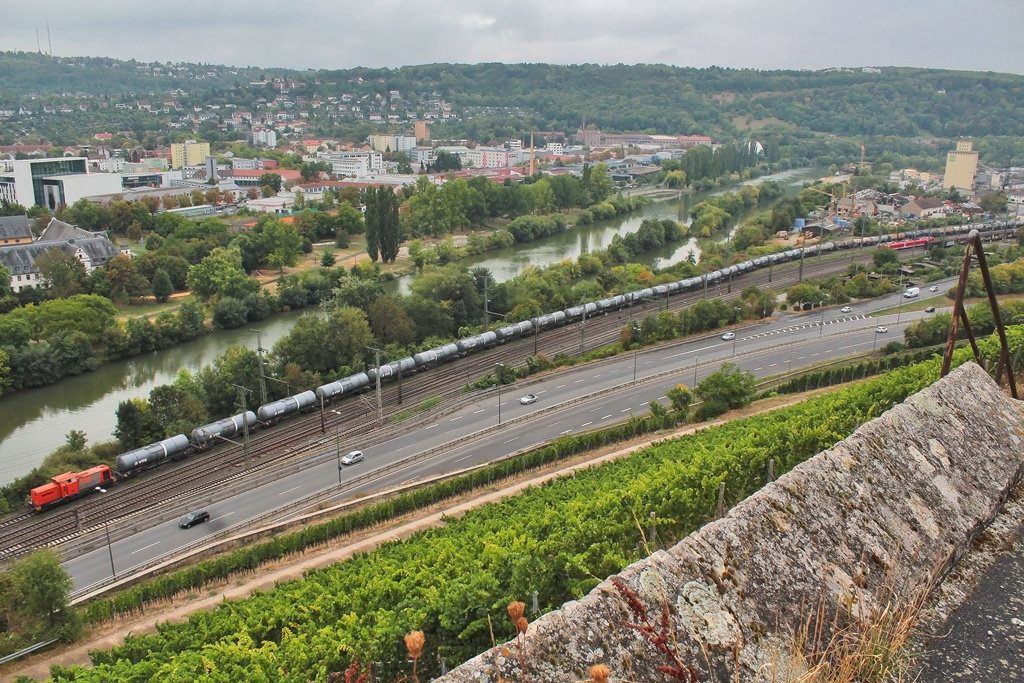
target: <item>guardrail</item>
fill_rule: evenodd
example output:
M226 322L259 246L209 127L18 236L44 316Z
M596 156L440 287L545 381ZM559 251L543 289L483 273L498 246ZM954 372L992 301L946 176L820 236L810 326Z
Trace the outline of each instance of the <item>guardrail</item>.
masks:
M37 643L22 650L0 658L0 666L10 661L13 661L23 656L27 655L44 648L58 641L58 638L54 638L49 640Z

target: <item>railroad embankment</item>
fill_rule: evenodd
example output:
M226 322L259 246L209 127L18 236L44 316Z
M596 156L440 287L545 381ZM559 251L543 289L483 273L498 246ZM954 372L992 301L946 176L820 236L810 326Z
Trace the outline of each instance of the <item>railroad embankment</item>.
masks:
M607 665L613 680L688 680L682 672L692 666L698 680L789 681L808 661L794 651L793 642L809 626L814 639L825 644L853 618L884 612L888 606L920 600L922 587L932 587L948 573L997 514L1022 473L1021 441L1024 436L1024 405L1007 398L979 366L968 364L857 430L852 436L783 476L667 551L659 551L602 583L582 600L571 602L529 624L524 637L489 650L439 679L451 683L519 679L527 668L530 681L587 681L591 665Z

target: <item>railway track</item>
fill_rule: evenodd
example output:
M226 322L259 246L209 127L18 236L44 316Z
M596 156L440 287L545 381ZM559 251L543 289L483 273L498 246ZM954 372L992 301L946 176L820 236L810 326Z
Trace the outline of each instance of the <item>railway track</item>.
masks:
M232 444L213 448L174 463L130 477L126 483L118 485L115 496L94 495L41 514L21 513L0 520L3 537L0 541L0 561L42 546L54 544L133 516L155 504L184 499L210 489L256 477L273 468L284 467L307 455L312 448L322 448L324 439L352 439L372 433L376 426L376 407L372 387L368 392L333 404L321 414L297 416L269 429L252 431L249 457L240 445ZM807 258L803 264L792 262L745 273L702 290L646 302L586 319L584 330L579 322L510 341L480 353L382 385L381 400L385 429L380 435L385 438L390 429L388 419L428 398L441 397L450 405L463 391L466 384L493 370L496 363L519 365L534 353L575 355L617 341L623 325L630 319L638 319L661 310L677 311L705 298L731 298L750 285L782 291L801 281L844 272L851 263L871 263L871 248L866 248ZM908 256L925 250L907 250Z

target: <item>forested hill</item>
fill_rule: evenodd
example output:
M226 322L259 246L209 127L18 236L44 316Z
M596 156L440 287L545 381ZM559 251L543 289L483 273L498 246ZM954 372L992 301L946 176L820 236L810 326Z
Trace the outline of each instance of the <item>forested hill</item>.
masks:
M841 136L954 137L1024 135L1024 75L883 67L879 73L858 68L817 71L760 71L751 69L689 68L655 65L431 64L398 68L303 71L230 67L202 64L145 63L104 58L60 58L30 53L0 52L0 105L10 109L34 94L41 98L82 93L119 101L183 91L193 105L213 98L248 105L259 96L272 100L276 92L269 84L276 78L294 81L290 97L326 98L350 93L356 100L366 94L388 100L390 91L399 91L405 107L444 99L460 117L527 117L532 124L549 130L576 131L583 117L609 132L644 131L671 134L707 134L719 139L742 136L744 127L774 121Z

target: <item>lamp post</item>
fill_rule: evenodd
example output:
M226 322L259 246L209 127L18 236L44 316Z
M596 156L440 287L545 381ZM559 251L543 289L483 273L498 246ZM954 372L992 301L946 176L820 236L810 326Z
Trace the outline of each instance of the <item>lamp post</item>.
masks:
M501 388L503 372L505 367L504 363L495 363L496 371L498 391L498 424L500 427L501 421Z
M638 349L634 349L633 378L633 384L637 383L636 382L637 363L637 359Z
M902 283L903 275L901 271L899 290L898 292L899 296L897 312L897 323L899 323L901 311L902 301L904 297Z
M340 422L336 427L336 453L338 476L338 480L339 486L342 482L342 477L341 473L342 469L340 451ZM337 410L333 409L329 412L331 412L340 417L341 417L341 413Z
M116 577L111 541L109 533L108 519L104 516L104 526L106 538L108 546L108 551L111 567L112 577ZM96 487L96 490L102 493L106 493L106 490L100 487Z

